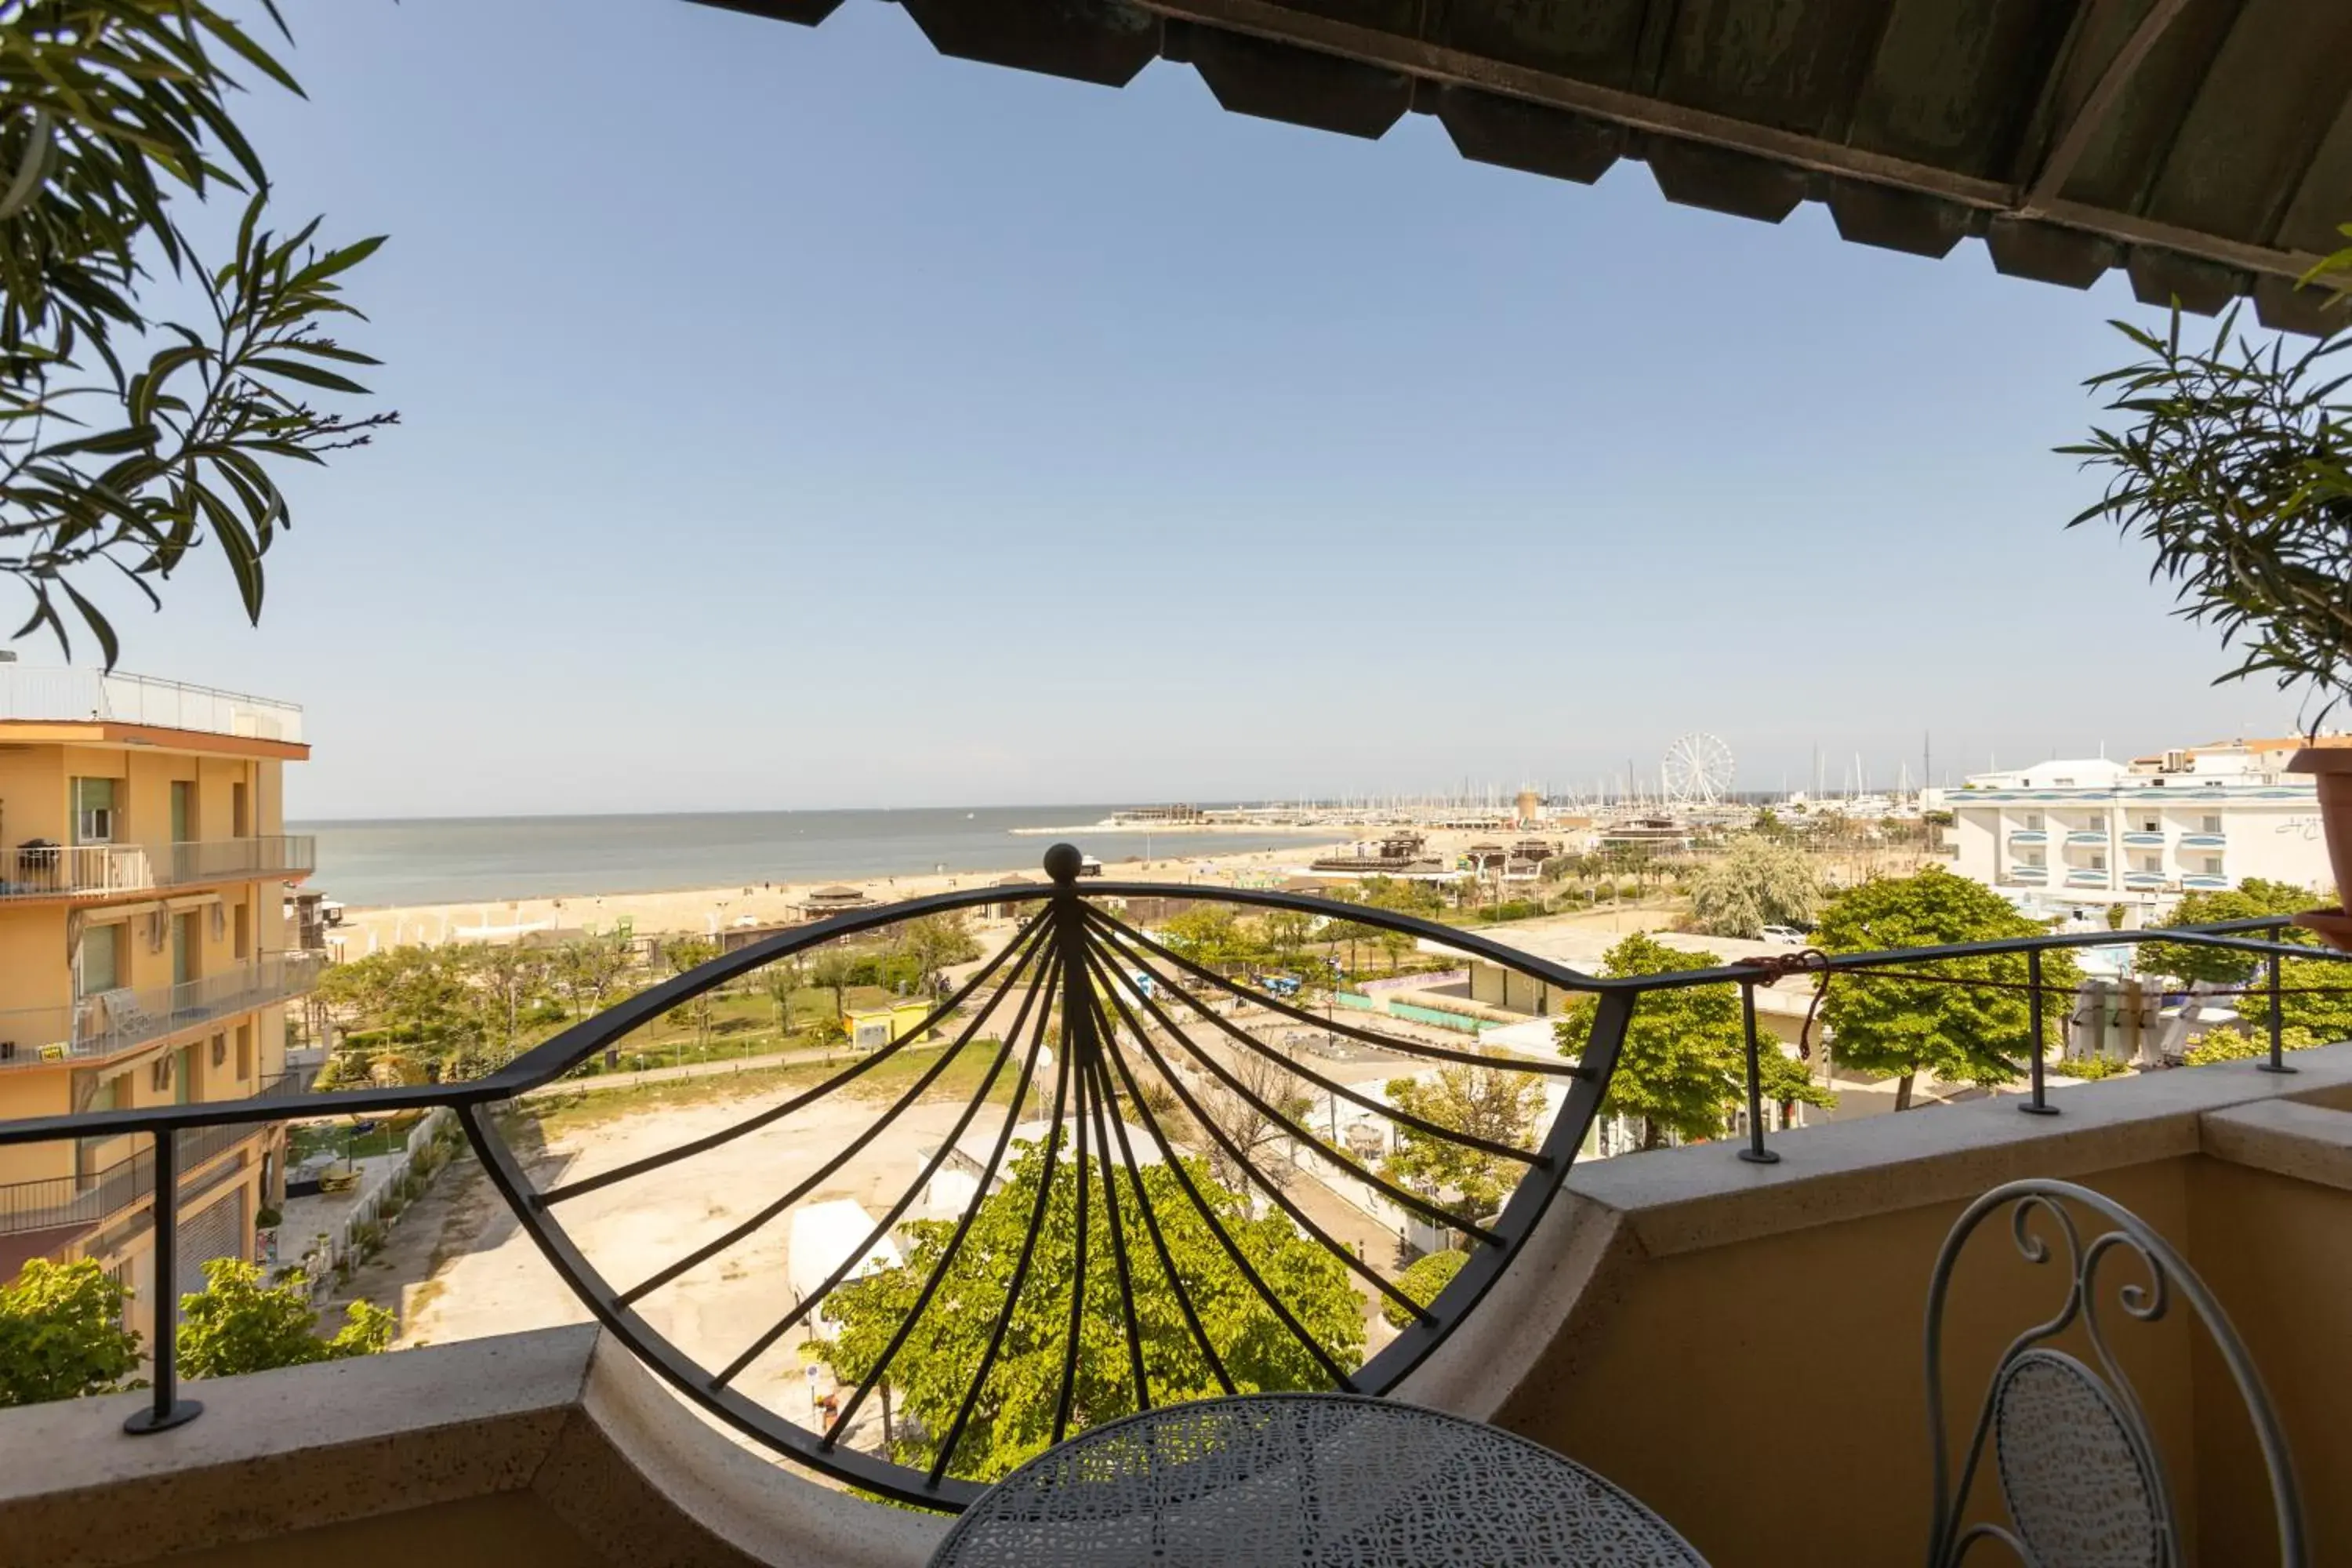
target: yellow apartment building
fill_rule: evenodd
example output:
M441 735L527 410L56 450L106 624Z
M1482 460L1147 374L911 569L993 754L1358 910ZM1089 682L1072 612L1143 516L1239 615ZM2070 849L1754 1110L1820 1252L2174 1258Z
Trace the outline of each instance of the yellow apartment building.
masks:
M286 889L315 868L312 841L283 834L282 767L308 757L298 707L150 678L0 663L0 1119L245 1098L299 1089L286 1077L284 1004L310 988L313 955L289 950ZM152 1159L146 1139L118 1138L0 1149L0 1279L31 1258L94 1258L132 1288L134 1326L152 1335L155 1302L200 1287L205 1259L255 1255L257 1214L283 1195L283 1129L243 1123L181 1135L177 1279L152 1279Z

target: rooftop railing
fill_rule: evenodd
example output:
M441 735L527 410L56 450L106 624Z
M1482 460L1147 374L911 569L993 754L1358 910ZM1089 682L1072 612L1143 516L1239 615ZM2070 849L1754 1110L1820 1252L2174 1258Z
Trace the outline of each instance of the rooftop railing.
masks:
M153 1192L153 1155L152 1150L142 1150L86 1174L51 1177L0 1184L0 1236L56 1228L92 1226L149 1196ZM178 1154L183 1171L191 1171L276 1124L277 1118L262 1118L200 1128L180 1138ZM249 1100L276 1100L305 1092L313 1075L307 1070L266 1077Z
M1076 850L1059 845L1046 856L1051 886L974 888L850 914L778 934L646 989L477 1079L295 1097L272 1109L282 1119L451 1107L516 1220L605 1328L706 1413L809 1467L903 1502L958 1510L982 1490L966 1440L998 1417L989 1390L1043 1377L1051 1419L1014 1440L1045 1439L1215 1384L1388 1394L1472 1313L1533 1232L1601 1115L1633 1026L1654 993L1716 990L1737 997L1740 1046L1725 1067L1727 1156L1766 1164L1801 1156L1771 1129L1758 989L1797 979L1814 988L1966 985L2012 997L1980 1046L2027 1083L2021 1111L2060 1116L2046 1091L2052 1015L2064 1016L2073 994L2050 954L2153 941L2232 952L2270 1004L2267 1058L2213 1069L2288 1072L2279 1001L2291 991L2352 988L2282 983L2284 961L2347 956L2266 939L2277 919L2188 930L2099 931L1857 953L1792 951L1703 969L1603 978L1530 955L1489 936L1378 909L1274 891L1080 879ZM1034 909L1004 947L940 994L919 1026L851 1059L789 1063L775 1097L591 1174L537 1158L519 1102L700 997L831 943L885 938L910 921L1004 902ZM1381 1013L1342 1013L1225 973L1198 947L1129 924L1128 900L1306 916L1328 942L1381 933L1500 966L1588 1000L1576 1047L1504 1053ZM596 1217L680 1184L670 1169L815 1107L819 1118L783 1173L744 1146L734 1175L698 1174L728 1200L656 1268L639 1245L607 1247ZM892 1161L919 1141L912 1174L851 1179L883 1212L829 1238L839 1263L819 1280L729 1258L815 1194L839 1189L843 1171L925 1099L933 1118L879 1148ZM152 1108L0 1123L0 1145L131 1132L152 1141L160 1279L173 1277L176 1185L190 1138L255 1117L247 1104ZM1442 1120L1383 1086L1469 1068L1546 1086L1532 1129ZM779 1293L774 1316L745 1343L680 1342L664 1292L717 1276ZM1442 1289L1407 1288L1404 1265L1349 1238L1346 1205L1462 1252L1464 1261ZM1502 1173L1489 1189L1412 1173L1356 1136L1361 1118L1442 1152L1438 1167ZM801 1385L793 1335L822 1337L844 1394L823 1411L787 1415L779 1400ZM136 1431L189 1420L166 1341ZM846 1440L860 1408L895 1386L898 1440L870 1453ZM978 1163L977 1178L935 1184L950 1156ZM861 1350L829 1314L838 1306L862 1316ZM947 1333L946 1313L978 1313L979 1333ZM1371 1307L1403 1327L1383 1342L1368 1328ZM1332 1043L1332 1056L1292 1044L1307 1034ZM984 1204L992 1223L963 1256ZM915 1389L946 1402L916 1412Z
M0 664L0 721L109 721L226 736L300 743L303 739L302 709L298 705L256 696L144 676L93 670Z
M254 963L174 985L100 992L66 1005L0 1011L0 1071L118 1055L191 1029L304 993L315 984L323 956L308 952L267 953Z
M305 876L316 869L316 837L282 835L150 845L31 845L0 852L0 901L108 896L246 879Z

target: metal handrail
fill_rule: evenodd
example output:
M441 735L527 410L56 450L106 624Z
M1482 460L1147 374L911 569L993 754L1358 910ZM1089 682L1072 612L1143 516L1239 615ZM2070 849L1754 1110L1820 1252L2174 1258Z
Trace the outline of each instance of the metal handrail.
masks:
M121 672L11 665L0 666L0 721L110 721L297 743L302 741L303 710L297 704L229 690Z
M88 1174L58 1176L0 1184L0 1236L68 1226L92 1226L148 1196L152 1192L152 1153L142 1150ZM190 1170L225 1152L248 1138L278 1123L276 1117L217 1124L187 1134L179 1143L183 1170ZM266 1078L247 1100L276 1100L305 1092L312 1074L290 1071Z
M301 994L314 984L324 955L302 950L267 953L251 963L174 985L100 992L63 1005L0 1011L0 1071L118 1055L204 1025Z
M1121 1286L1155 1255L1212 1367L1223 1372L1160 1235L1159 1205L1205 1229L1281 1328L1318 1358L1337 1388L1389 1391L1475 1309L1557 1194L1601 1109L1637 1005L1649 992L1730 984L1743 994L1748 1135L1738 1157L1769 1163L1759 1059L1754 987L1790 976L1913 979L1942 961L2024 956L2030 981L1974 981L2033 990L2034 1040L2042 1040L2043 953L2156 941L2239 952L2268 963L2274 997L2281 961L2344 956L2260 938L2286 922L2268 918L2188 930L2085 932L1847 954L1811 953L1658 974L1603 978L1528 954L1478 932L1365 906L1255 889L1079 880L1077 851L1059 845L1046 857L1052 885L966 889L813 922L711 960L567 1029L480 1079L294 1096L271 1108L271 1120L451 1107L520 1224L602 1323L685 1395L729 1425L832 1476L906 1501L954 1510L978 1494L978 1484L945 1473L989 1371L985 1361L929 1473L842 1447L840 1433L934 1298L960 1242L951 1242L881 1361L825 1433L811 1433L734 1388L734 1378L842 1285L868 1245L723 1367L707 1365L669 1340L640 1309L644 1300L816 1192L935 1082L1000 1005L1014 1021L965 1060L995 1060L929 1163L875 1228L886 1237L1001 1084L1011 1081L1013 1106L1051 1095L1051 1125L1028 1236L1035 1245L1058 1160L1076 1172L1079 1194L1100 1171L1107 1248ZM930 915L1009 903L1034 910L1013 940L899 1038L739 1122L590 1176L548 1188L509 1145L491 1112L574 1068L681 1005L780 960ZM1273 1015L1430 1065L1471 1062L1561 1080L1565 1097L1538 1147L1509 1152L1524 1173L1497 1214L1451 1214L1468 1259L1431 1301L1413 1301L1326 1231L1208 1117L1185 1084L1217 1081L1265 1110L1302 1160L1321 1163L1392 1197L1392 1186L1261 1098L1187 1034L1196 1028L1222 1052L1281 1060L1274 1046L1223 1018L1209 995L1223 989ZM1305 1009L1241 986L1127 924L1112 910L1139 898L1289 910L1429 941L1596 1000L1590 1028L1574 1061L1481 1055ZM743 1135L842 1089L931 1031L953 1037L867 1129L744 1222L640 1280L608 1280L564 1226L566 1199L633 1179ZM1368 1362L1349 1367L1316 1342L1229 1234L1185 1165L1213 1138L1260 1212L1287 1214L1297 1236L1402 1309L1410 1324ZM252 1120L248 1103L145 1108L0 1123L0 1146L98 1133L146 1135L167 1167L201 1130ZM955 1234L968 1226L1005 1158L1013 1123L1008 1113ZM1143 1087L1147 1077L1175 1090L1198 1129L1172 1135ZM185 1418L167 1366L161 1366L142 1429ZM1131 1293L1125 1310L1137 1398L1149 1401ZM1142 1208L1122 1226L1113 1176L1123 1169ZM1025 1261L1004 1289L998 1342L1025 1286ZM2051 1114L2037 1049L2025 1109ZM1057 1426L1066 1424L1076 1355L1073 1329ZM158 1227L172 1225L175 1194L158 1193ZM1145 1167L1160 1172L1160 1198L1143 1198ZM2275 1006L2269 1070L2283 1070ZM1420 1193L1403 1206L1426 1211L1438 1193ZM1448 1134L1463 1149L1489 1148L1476 1137ZM1051 1058L1042 1052L1049 1027L1059 1032ZM1076 1229L1083 1279L1087 1226Z
M27 845L0 852L0 901L80 896L110 896L211 882L306 875L316 870L316 837L277 835L151 845L138 844Z

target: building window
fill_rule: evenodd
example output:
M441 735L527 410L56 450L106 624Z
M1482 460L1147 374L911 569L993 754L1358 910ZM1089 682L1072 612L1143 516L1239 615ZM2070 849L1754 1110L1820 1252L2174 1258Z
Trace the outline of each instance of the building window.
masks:
M2200 818L2200 832L2207 834L2219 834L2222 832L2222 818L2217 815L2207 815Z
M248 1023L239 1025L236 1029L236 1077L241 1081L250 1080L253 1073L253 1026Z
M121 985L123 974L123 952L125 927L119 923L86 927L81 937L77 972L79 994L85 996L113 991Z
M86 845L106 845L116 841L117 781L110 778L75 778L71 782L73 814L73 843Z
M2089 869L2103 871L2106 869L2106 858L2104 852L2095 852L2089 857Z
M2042 829L2044 825L2042 813L2027 813L2024 817L2024 827L2030 831L2038 831Z
M2204 857L2203 868L2205 874L2218 876L2222 874L2223 867L2222 858L2216 856Z
M225 1068L226 1060L227 1043L226 1035L216 1035L212 1037L210 1044L210 1067L215 1069Z
M2162 831L2160 820L2153 816L2143 818L2140 830L2147 833L2158 833Z
M171 1092L173 1083L174 1057L167 1054L150 1064L150 1092L160 1095Z

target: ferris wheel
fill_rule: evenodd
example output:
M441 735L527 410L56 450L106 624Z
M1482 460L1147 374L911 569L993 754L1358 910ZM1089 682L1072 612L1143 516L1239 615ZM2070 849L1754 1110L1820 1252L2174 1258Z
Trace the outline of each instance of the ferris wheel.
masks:
M1674 741L1664 753L1661 769L1665 799L1670 805L1688 807L1711 807L1727 800L1736 777L1736 759L1727 742L1709 732L1692 732Z

